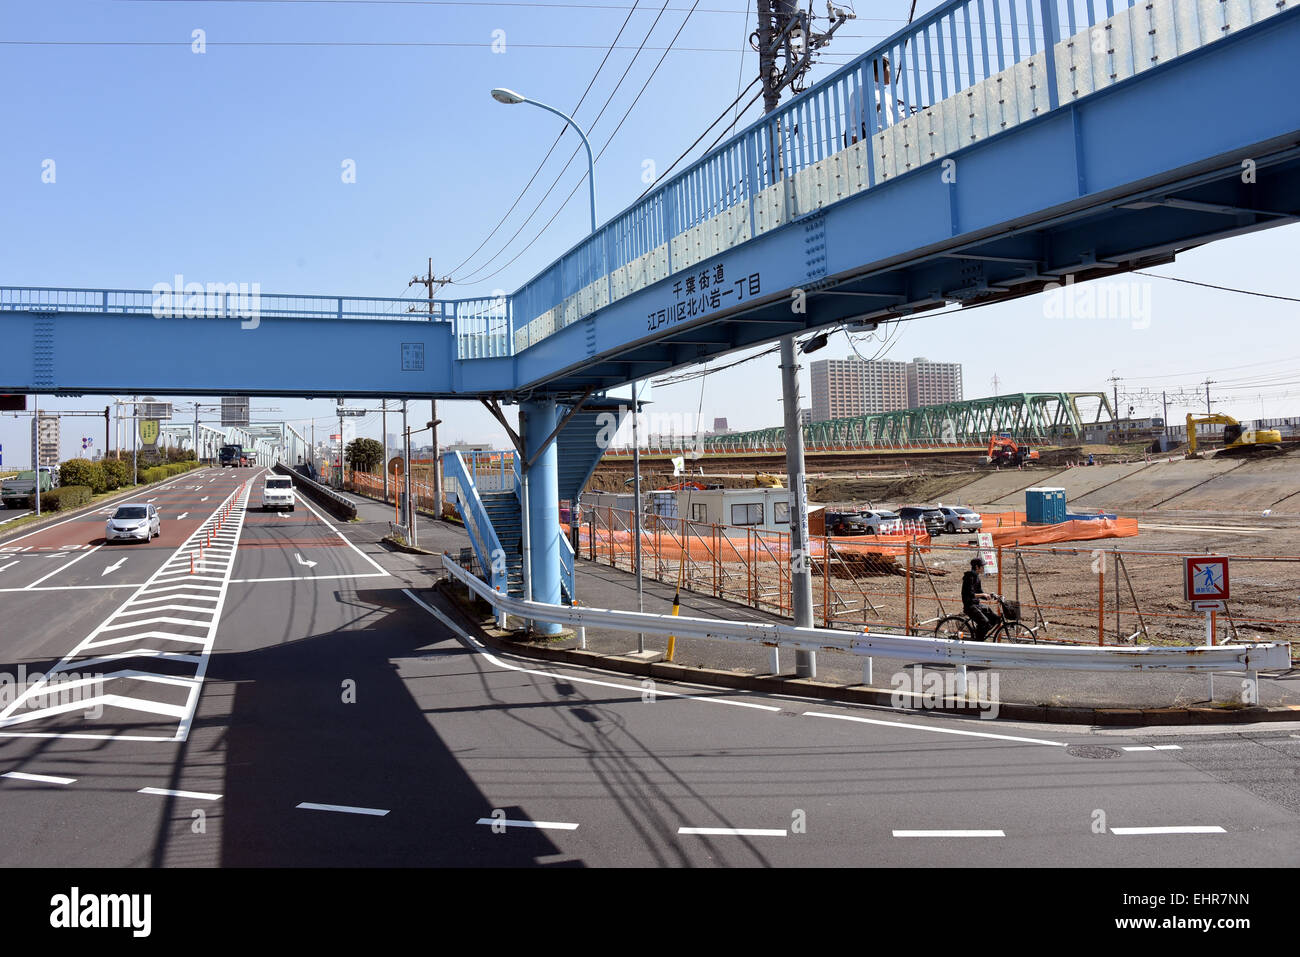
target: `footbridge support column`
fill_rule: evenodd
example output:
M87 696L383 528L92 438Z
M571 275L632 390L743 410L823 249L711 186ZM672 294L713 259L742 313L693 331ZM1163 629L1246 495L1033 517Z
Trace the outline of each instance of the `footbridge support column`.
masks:
M532 600L557 605L561 603L561 553L558 493L558 455L555 441L549 441L559 422L559 412L555 399L528 400L520 405L521 428L526 460L531 461L525 473L528 489L526 500L529 547L528 577ZM558 624L538 622L535 629L542 634L554 634L562 630Z

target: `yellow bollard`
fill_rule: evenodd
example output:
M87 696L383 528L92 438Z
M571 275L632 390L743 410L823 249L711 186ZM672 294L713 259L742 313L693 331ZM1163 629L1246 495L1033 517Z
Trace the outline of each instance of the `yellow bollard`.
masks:
M670 634L667 649L665 660L669 662L674 661L675 649L675 635ZM672 615L678 618L680 607L680 596L679 592L675 592L672 608Z

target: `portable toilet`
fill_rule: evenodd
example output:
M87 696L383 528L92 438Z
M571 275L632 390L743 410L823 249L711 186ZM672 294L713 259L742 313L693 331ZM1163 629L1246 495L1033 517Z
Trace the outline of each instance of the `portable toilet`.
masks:
M1054 487L1034 487L1026 490L1026 511L1027 521L1031 524L1058 524L1066 521L1066 494L1064 488Z

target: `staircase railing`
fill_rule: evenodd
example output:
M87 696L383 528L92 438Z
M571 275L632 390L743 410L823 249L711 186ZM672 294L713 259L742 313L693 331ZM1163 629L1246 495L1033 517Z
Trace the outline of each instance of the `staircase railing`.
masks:
M478 561L490 586L504 593L508 591L508 574L505 554L496 531L492 524L473 478L474 473L467 465L460 452L448 452L443 454L444 472L458 513L469 535Z

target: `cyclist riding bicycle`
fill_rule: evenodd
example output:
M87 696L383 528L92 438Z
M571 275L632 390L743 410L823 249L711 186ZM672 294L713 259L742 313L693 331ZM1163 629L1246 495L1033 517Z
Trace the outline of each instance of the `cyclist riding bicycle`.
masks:
M970 619L974 627L974 634L971 640L984 641L991 628L997 624L999 616L980 604L980 600L991 600L997 597L983 591L981 576L985 563L981 557L976 557L970 561L971 570L963 574L961 594L964 614Z

